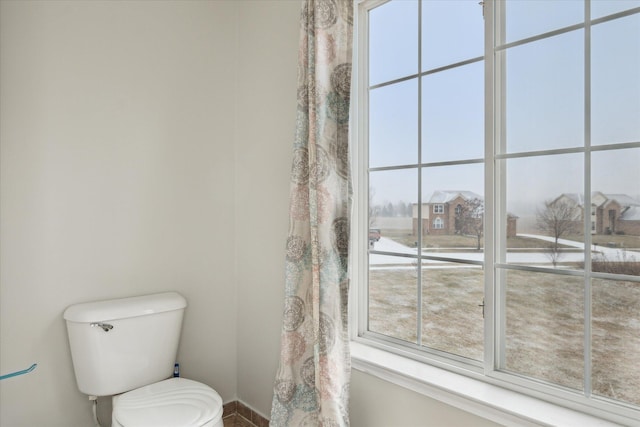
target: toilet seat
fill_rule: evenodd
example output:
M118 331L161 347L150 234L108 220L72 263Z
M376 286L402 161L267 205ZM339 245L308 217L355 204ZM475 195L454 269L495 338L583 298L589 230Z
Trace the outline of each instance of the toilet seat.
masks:
M222 426L222 399L216 391L204 384L183 378L172 378L152 384L113 397L112 427L187 427Z

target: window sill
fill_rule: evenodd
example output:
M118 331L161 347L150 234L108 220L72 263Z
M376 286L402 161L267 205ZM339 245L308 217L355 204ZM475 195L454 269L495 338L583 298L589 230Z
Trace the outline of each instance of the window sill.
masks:
M587 414L566 408L494 385L413 360L355 341L351 341L352 368L364 372L481 417L506 426L563 426L567 427L602 426L619 426L619 425Z

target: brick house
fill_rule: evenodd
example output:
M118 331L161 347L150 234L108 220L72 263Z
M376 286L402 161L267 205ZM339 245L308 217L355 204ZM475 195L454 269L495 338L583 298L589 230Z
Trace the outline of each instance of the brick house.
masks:
M625 194L607 194L597 191L592 193L590 214L591 230L591 234L602 234L621 233L640 236L640 201ZM564 193L552 201L551 204L563 202L575 207L576 213L576 224L579 228L584 218L584 198L583 194L573 193Z
M451 235L460 233L459 214L469 203L478 200L482 205L483 197L471 191L435 191L430 198L428 202L422 204L422 231L423 235ZM512 237L516 235L516 230L517 216L508 213L507 226L507 237ZM413 204L413 234L417 236L418 230L418 204ZM482 221L482 213L476 216L478 222Z

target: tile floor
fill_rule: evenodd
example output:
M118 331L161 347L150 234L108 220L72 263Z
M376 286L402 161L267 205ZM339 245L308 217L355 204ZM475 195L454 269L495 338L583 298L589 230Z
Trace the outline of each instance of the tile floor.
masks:
M243 417L237 414L233 414L222 419L223 420L224 427L255 427L255 425L250 422Z
M223 405L223 419L224 427L269 427L269 421L264 417L254 411L239 401L234 401Z

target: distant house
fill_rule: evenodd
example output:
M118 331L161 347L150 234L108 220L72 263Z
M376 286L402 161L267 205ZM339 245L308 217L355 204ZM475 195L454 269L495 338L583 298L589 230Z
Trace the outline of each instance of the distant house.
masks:
M590 220L592 234L604 234L621 233L640 236L640 200L634 198L625 194L608 194L597 191L592 193L591 197ZM550 203L554 204L562 201L572 206L575 206L576 212L576 221L582 223L584 216L584 195L577 193L564 193Z
M461 222L461 214L470 206L477 205L476 201L478 201L481 208L483 204L483 197L471 191L435 191L427 202L422 204L421 208L422 220L422 231L423 235L447 235L460 234L464 231ZM507 237L512 237L516 235L516 226L517 216L508 213L507 226ZM418 204L413 204L413 234L417 236L418 230ZM483 219L483 209L480 209L475 212L470 212L471 220L477 220L480 224Z

